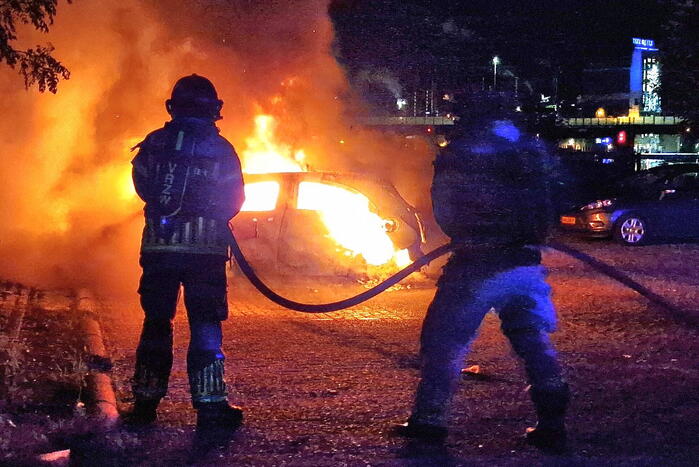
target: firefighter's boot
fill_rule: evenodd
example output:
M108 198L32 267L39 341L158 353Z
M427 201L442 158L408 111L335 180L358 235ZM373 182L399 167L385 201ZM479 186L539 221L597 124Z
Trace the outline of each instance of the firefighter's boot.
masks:
M557 454L566 452L567 436L565 425L565 414L570 397L569 387L565 383L562 387L552 390L531 389L531 397L536 409L538 419L537 426L528 428L525 435L527 443L540 449L545 452Z
M232 406L225 402L204 403L197 405L197 430L227 430L234 431L243 423L243 413L242 409L236 406Z
M197 410L197 430L216 430L233 431L241 425L243 420L243 411L238 407L229 405L227 398L227 389L224 376L224 363L222 358L218 358L208 363L199 366L198 370L194 371L190 374L190 386L194 408ZM190 356L190 367L196 367L196 360Z
M419 422L410 417L406 423L394 426L392 433L395 435L417 440L432 444L440 444L444 442L448 434L448 430L446 427Z
M138 426L145 426L154 423L157 419L157 410L160 400L158 399L151 400L143 399L136 399L132 411L125 415L124 422L129 425Z

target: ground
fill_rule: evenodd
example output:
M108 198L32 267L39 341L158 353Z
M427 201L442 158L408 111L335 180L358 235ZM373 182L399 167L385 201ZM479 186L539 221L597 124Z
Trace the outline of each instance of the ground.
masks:
M33 454L54 451L56 444L63 444L66 438L89 429L84 418L84 405L81 401L86 366L78 335L75 331L77 322L73 307L74 301L70 294L58 292L46 293L14 282L0 281L0 465L36 464Z
M175 362L169 395L162 403L157 427L140 431L118 430L101 438L73 444L74 455L85 462L108 465L284 465L696 465L699 460L699 330L684 320L648 303L646 299L565 256L551 251L545 254L561 327L553 336L574 393L569 418L570 454L563 456L546 456L521 443L520 433L535 420L521 368L498 329L498 317L489 314L463 366L479 365L481 374L465 377L455 400L448 440L444 449L421 447L389 436L390 427L408 416L418 374L418 338L423 314L435 291L430 281L393 290L350 310L322 315L308 315L282 310L255 293L242 279L233 279L230 294L231 317L224 324L226 363L232 401L246 408L246 422L230 441L201 439L194 434L194 413L190 408L184 361L188 336L185 316L181 309L177 317ZM632 274L634 278L682 308L696 310L696 292L699 288L699 245L656 245L640 248L621 247L604 241L589 242L566 239L591 254ZM122 411L130 407L129 383L142 315L136 302L103 301L101 314L114 365L112 373ZM270 285L297 299L318 302L345 296L364 289L359 285L317 283L308 288L269 278Z

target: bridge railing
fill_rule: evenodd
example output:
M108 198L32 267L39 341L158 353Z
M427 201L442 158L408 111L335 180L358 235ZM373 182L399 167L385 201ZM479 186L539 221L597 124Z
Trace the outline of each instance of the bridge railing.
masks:
M683 122L683 118L672 116L640 116L638 117L616 117L594 118L563 118L561 122L563 126L573 127L606 126L650 125L677 125Z
M439 116L388 116L386 117L367 117L359 118L358 120L360 124L373 126L380 126L384 125L389 126L398 126L402 125L407 126L433 126L454 125L455 119L454 117Z

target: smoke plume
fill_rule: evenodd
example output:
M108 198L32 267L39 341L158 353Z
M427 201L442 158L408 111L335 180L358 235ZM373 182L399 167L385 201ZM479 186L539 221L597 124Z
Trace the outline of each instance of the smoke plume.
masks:
M309 166L317 170L363 172L390 179L411 203L426 207L431 151L423 142L406 146L405 139L355 127L350 116L361 113L361 102L348 86L345 75L332 54L333 29L327 14L328 0L282 2L274 0L122 0L118 2L79 1L60 5L55 23L48 37L30 37L31 42L52 42L57 56L72 72L71 80L60 83L57 95L26 91L14 70L0 69L0 83L6 91L0 105L0 129L5 157L0 165L0 203L2 218L0 225L0 277L53 287L91 287L102 293L134 293L137 283L142 204L131 187L130 148L169 119L163 104L177 78L194 73L211 78L225 103L219 127L241 154L247 137L252 134L255 114L273 115L278 121L278 138L286 145L305 150Z

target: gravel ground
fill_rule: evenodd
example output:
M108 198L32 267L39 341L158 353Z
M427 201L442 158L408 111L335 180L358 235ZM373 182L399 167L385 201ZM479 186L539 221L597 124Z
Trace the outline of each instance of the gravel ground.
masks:
M246 424L229 440L200 439L194 431L184 363L188 338L183 309L176 320L175 364L168 397L162 403L157 426L139 431L120 429L100 438L75 437L71 444L77 465L333 465L696 465L699 460L699 331L649 303L643 298L560 253L550 252L545 254L560 320L560 330L553 335L574 392L569 419L571 453L565 456L546 456L522 444L519 434L535 420L521 369L499 331L497 316L488 315L464 366L480 365L481 376L465 378L456 398L448 441L443 449L414 445L387 435L391 425L406 420L418 376L417 341L424 312L435 291L432 282L422 279L394 289L352 310L322 315L306 315L281 309L257 295L243 279L233 279L230 293L231 317L224 323L226 364L233 402L246 407ZM627 249L607 242L567 241L631 274L634 278L684 308L695 309L699 280L699 245L661 245ZM101 311L108 345L114 362L113 376L122 411L130 407L129 383L142 314L135 300L103 302ZM366 289L360 284L340 284L317 280L311 285L270 277L268 282L285 294L304 301L331 301ZM47 343L37 333L35 342Z
M199 440L193 431L194 414L189 405L184 362L188 337L184 313L177 314L175 363L169 396L162 402L158 426L138 432L118 431L98 446L109 455L99 460L117 465L173 465L187 462L204 465L562 465L695 465L699 459L699 343L696 330L651 305L643 298L558 252L545 254L560 318L560 329L554 336L574 392L569 419L571 453L566 456L548 457L520 443L522 429L535 421L521 369L499 331L497 317L488 315L464 366L480 365L482 377L465 379L455 401L450 436L444 449L421 447L387 435L392 424L402 422L408 414L418 372L417 343L422 316L435 290L430 282L398 288L354 309L323 315L307 315L286 311L265 301L240 280L235 280L230 294L232 315L224 325L227 368L234 402L246 408L246 425L230 440ZM632 274L634 278L683 307L695 308L699 279L699 245L661 245L638 248L567 239L580 248ZM129 382L141 317L137 304L109 303L105 307L107 336L115 364L114 378L123 411L129 407ZM338 298L362 289L359 285L315 284L311 287L291 286L276 286L293 298L318 301ZM285 283L270 277L271 284Z

